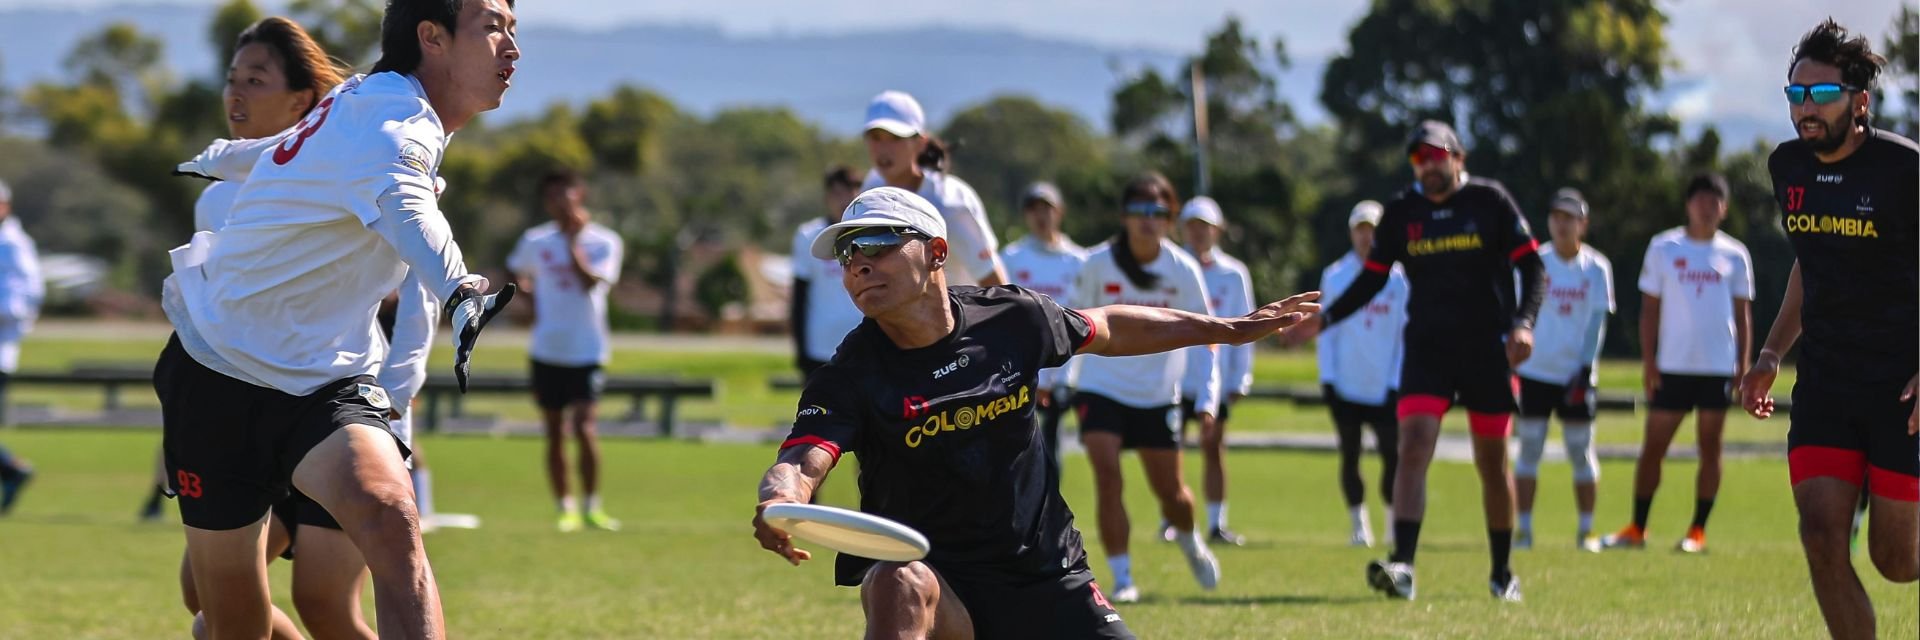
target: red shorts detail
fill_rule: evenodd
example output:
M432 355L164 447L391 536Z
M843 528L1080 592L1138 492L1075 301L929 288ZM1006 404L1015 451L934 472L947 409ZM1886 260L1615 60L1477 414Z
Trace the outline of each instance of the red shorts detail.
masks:
M1388 273L1390 270L1390 265L1377 262L1370 260L1363 260L1363 269L1369 271L1380 273Z
M1070 309L1066 309L1070 312L1080 317L1083 322L1087 324L1088 328L1088 334L1083 340L1081 344L1076 347L1075 352L1083 350L1093 342L1098 332L1098 328L1088 316L1078 310Z
M1512 428L1512 413L1485 413L1468 411L1470 433L1476 437L1503 438L1510 436Z
M1447 412L1451 405L1451 400L1439 396L1419 394L1405 395L1399 399L1397 405L1397 414L1399 419L1404 419L1410 416L1421 415L1439 418Z
M829 452L836 465L842 454L839 445L818 436L809 435L787 439L779 449L784 450L793 446L808 445L815 445Z
M1807 445L1793 448L1789 453L1789 467L1791 483L1795 485L1815 477L1831 477L1859 486L1866 477L1867 462L1865 452L1851 449Z
M1890 499L1911 502L1920 502L1920 477L1908 475L1869 465L1867 469L1868 489L1871 494Z

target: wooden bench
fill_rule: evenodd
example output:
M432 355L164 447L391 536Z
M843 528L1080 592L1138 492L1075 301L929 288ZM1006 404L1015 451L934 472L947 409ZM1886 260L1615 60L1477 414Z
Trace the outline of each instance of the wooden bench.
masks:
M660 404L660 428L662 436L672 436L678 414L677 405L681 398L712 398L715 394L715 383L710 380L691 380L672 377L628 376L608 376L603 387L603 395L623 395L631 398L631 405L625 419L631 421L643 420L646 397L658 397ZM437 431L443 415L457 419L463 415L463 397L453 376L430 376L418 394L423 410L421 425L427 431ZM511 393L524 395L531 401L531 378L523 374L480 373L470 376L467 395L482 393Z

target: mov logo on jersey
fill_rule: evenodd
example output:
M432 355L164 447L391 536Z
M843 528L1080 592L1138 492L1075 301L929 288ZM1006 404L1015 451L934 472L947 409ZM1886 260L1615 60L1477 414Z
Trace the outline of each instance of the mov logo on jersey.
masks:
M1453 252L1458 252L1478 250L1483 247L1483 241L1480 235L1476 233L1461 233L1430 238L1422 238L1411 240L1407 243L1407 252L1409 256L1419 256Z
M1827 215L1794 214L1785 216L1785 228L1790 233L1824 234L1851 237L1877 238L1879 236L1872 220L1867 219Z
M983 404L961 407L956 410L944 411L930 417L921 425L909 427L904 437L904 443L910 448L917 448L924 440L946 432L971 429L975 425L986 423L1008 413L1018 411L1031 403L1031 388L1024 385L1016 391Z

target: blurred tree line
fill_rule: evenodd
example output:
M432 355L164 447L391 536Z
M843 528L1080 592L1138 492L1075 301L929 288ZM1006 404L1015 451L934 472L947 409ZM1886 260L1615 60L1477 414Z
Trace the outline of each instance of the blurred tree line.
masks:
M1279 92L1278 77L1291 64L1284 41L1260 39L1230 17L1177 69L1121 69L1105 130L1068 112L1021 96L999 96L958 111L938 131L953 147L953 171L977 187L1004 242L1024 234L1017 199L1031 180L1054 180L1067 198L1066 230L1084 245L1099 242L1119 229L1118 191L1127 176L1146 168L1164 172L1190 197L1198 185L1189 68L1204 85L1209 189L1233 224L1223 247L1248 262L1262 300L1316 286L1320 269L1347 251L1345 215L1359 199L1390 200L1410 182L1403 135L1426 117L1453 123L1467 142L1469 171L1505 182L1544 241L1547 200L1561 186L1582 189L1595 211L1589 241L1613 260L1619 304L1607 348L1617 356L1636 352L1639 262L1651 235L1684 222L1679 188L1694 171L1721 170L1734 186L1727 232L1747 243L1757 264L1759 336L1771 323L1791 260L1764 168L1770 145L1727 149L1712 126L1693 136L1648 104L1673 64L1656 0L1376 0L1348 34L1349 48L1326 67L1319 99L1332 121L1304 126ZM643 87L624 86L583 105L554 104L536 116L504 123L485 117L460 133L441 169L450 186L441 202L475 267L496 269L523 227L543 220L533 190L541 174L558 166L590 176L590 208L628 242L626 275L660 286L691 242L718 242L784 252L795 224L820 214L819 178L832 163L866 166L859 138L828 133L781 107L746 107L700 116ZM80 42L66 60L67 80L0 93L0 117L29 122L41 140L0 140L0 173L15 182L19 212L47 251L78 251L110 258L118 287L153 292L167 271L163 251L187 236L199 183L167 175L173 164L225 133L219 88L234 35L262 15L249 0L233 0L216 12L207 34L223 57L180 79L159 63L161 42L128 24L117 24ZM287 8L331 50L363 70L376 54L380 4L375 0L296 0ZM1891 60L1877 122L1911 137L1917 128L1916 13L1908 6L1888 25L1849 25L1864 32L1887 31L1876 44ZM1899 111L1885 106L1892 92L1903 97ZM1783 105L1779 138L1791 135Z

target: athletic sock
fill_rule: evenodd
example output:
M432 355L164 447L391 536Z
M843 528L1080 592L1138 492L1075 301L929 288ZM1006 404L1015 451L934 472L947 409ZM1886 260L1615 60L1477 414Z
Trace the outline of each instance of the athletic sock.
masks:
M1389 561L1411 564L1414 562L1422 522L1418 520L1396 520L1392 523L1395 537L1395 546Z
M1591 512L1583 512L1579 514L1579 532L1583 534L1591 533L1594 519L1594 514Z
M563 514L571 514L577 512L576 505L574 498L569 495L560 498L557 502L558 509Z
M1652 500L1652 496L1642 497L1637 495L1634 499L1633 514L1633 524L1635 528L1643 532L1645 532Z
M1693 517L1692 526L1704 529L1715 502L1714 498L1696 499L1696 508Z
M1370 533L1370 525L1368 513L1364 504L1351 506L1349 510L1350 520L1352 529L1356 531L1364 531Z
M1132 585L1132 581L1130 569L1130 558L1128 554L1110 555L1107 560L1114 579L1115 588L1121 588Z
M1226 524L1227 510L1225 502L1209 502L1207 506L1208 515L1211 528L1215 530L1225 529Z
M410 469L410 476L416 499L417 510L421 517L427 517L434 513L432 497L431 480L430 472L423 468Z
M1491 577L1493 581L1504 585L1511 576L1509 564L1513 530L1490 529L1488 531L1492 556L1492 570Z
M1394 544L1395 540L1395 532L1393 526L1387 526L1384 531L1386 538L1385 542L1390 546ZM1392 505L1389 503L1384 505L1384 514L1390 524L1395 521ZM1366 523L1363 505L1362 523Z
M601 507L600 499L597 493L592 494L588 494L585 499L585 508L587 512L598 512Z
M1518 515L1518 529L1524 531L1532 531L1532 516L1531 512L1520 512Z

